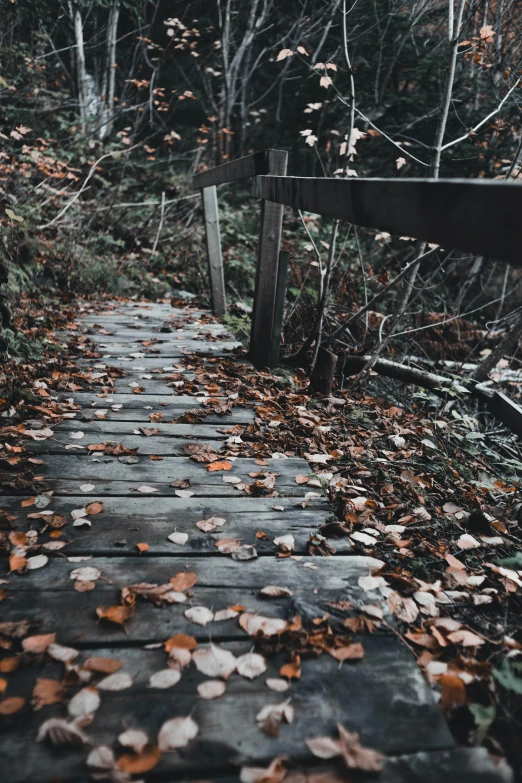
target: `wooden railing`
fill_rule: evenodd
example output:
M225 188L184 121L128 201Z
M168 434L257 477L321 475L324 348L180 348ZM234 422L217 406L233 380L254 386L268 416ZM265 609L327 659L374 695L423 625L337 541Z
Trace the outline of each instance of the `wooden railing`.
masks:
M358 179L286 177L287 153L279 150L267 150L221 165L193 177L193 186L202 190L202 194L213 311L222 316L226 308L216 189L215 185L255 177L254 194L261 199L261 219L251 332L250 357L256 367L278 366L286 283L287 257L280 251L283 205L341 220L361 226L438 244L447 249L455 249L491 257L518 267L522 266L522 185L498 180L426 179Z

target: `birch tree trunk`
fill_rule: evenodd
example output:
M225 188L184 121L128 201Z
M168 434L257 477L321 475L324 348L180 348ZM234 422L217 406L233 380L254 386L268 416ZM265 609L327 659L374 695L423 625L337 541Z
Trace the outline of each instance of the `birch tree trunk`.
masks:
M103 103L98 134L100 139L110 136L113 128L116 75L116 55L117 33L120 9L120 0L113 0L110 11L107 32L106 53L106 63L103 77L102 98Z
M75 58L80 121L82 132L85 133L87 128L88 77L87 77L85 56L83 30L83 24L79 5L77 3L69 2L69 9L73 21L76 57Z

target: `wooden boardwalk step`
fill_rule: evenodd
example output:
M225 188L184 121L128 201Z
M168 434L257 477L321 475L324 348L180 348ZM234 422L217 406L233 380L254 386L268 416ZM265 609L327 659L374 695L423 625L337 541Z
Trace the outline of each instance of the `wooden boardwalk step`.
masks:
M56 642L78 651L68 670L46 654L31 655L0 625L0 664L5 697L25 698L22 709L0 717L0 767L9 783L83 783L92 779L85 765L87 749L79 747L54 748L35 739L42 722L52 717L67 717L67 702L83 687L97 688L104 675L94 673L88 683L74 680L87 674L79 667L89 656L117 659L131 679L128 689L117 692L99 691L102 704L85 730L93 746L108 745L118 752L117 736L128 727L146 731L152 744L167 719L190 715L200 728L196 740L178 752L164 754L144 780L162 782L204 779L213 783L237 783L240 765L267 766L278 755L311 771L323 763L311 756L304 740L319 735L335 736L337 722L360 735L362 743L387 755L381 776L367 778L382 783L510 783L504 767L495 767L483 749L458 749L410 651L399 641L384 589L367 578L382 567L382 561L355 554L348 538L331 541L337 552L328 558L310 554L309 542L333 513L320 488L295 481L298 475L311 475L307 461L294 456L256 460L237 456L214 472L187 457L185 446L208 442L219 455L226 453L230 428L255 421L255 407L234 407L229 415L212 414L199 421L176 422L181 415L197 416L204 408L204 397L193 393L200 366L219 383L218 361L235 362L237 344L218 323L196 308L172 308L166 303L118 302L98 313L86 306L69 334L82 340L81 370L101 373L96 382L114 386L108 395L79 378L86 390L60 393L58 405L74 418L37 420L33 426L53 427L54 435L44 440L27 440L38 484L31 500L13 468L0 501L9 532L28 558L46 555L27 573L10 572L7 550L0 558L2 622L27 624L26 635L56 634ZM164 691L149 687L150 676L168 667L165 640L179 634L190 635L201 652L211 643L237 658L255 648L266 657L267 670L250 681L235 671L226 682L224 695L212 701L201 698L198 688L207 678L191 662L183 669L178 682ZM362 645L364 658L343 663L300 636L299 625L314 632L326 623L336 637ZM262 732L255 721L261 709L290 699L296 719L281 725L277 738ZM30 704L37 679L61 681L65 678L67 695L36 711ZM286 632L263 639L249 637L239 622L245 611L270 620ZM168 602L138 596L133 606L128 590L175 583L191 574L188 590L169 589ZM285 693L271 691L266 680L281 680L281 667L289 661L290 650L301 650L301 679L288 679ZM88 446L112 441L138 451L135 459L88 451ZM124 625L99 616L125 599L130 607ZM347 626L363 614L384 619L374 627L362 622L356 635ZM260 591L271 584L285 589L278 598L268 598ZM285 553L274 539L291 535L294 547ZM121 367L126 375L113 380L102 372L108 367ZM173 379L186 379L190 393L169 385ZM203 606L205 624L195 622L194 608ZM134 394L129 384L139 383L144 393ZM244 372L244 358L239 358L237 372ZM220 402L227 403L226 390L220 390ZM144 347L141 341L159 340Z

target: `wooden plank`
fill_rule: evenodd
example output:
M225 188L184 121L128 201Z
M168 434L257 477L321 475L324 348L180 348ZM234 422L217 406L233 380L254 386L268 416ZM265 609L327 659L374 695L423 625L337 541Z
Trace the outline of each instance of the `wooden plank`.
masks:
M279 260L283 212L282 206L270 200L263 200L261 207L261 224L258 250L256 276L250 340L250 357L255 367L274 366L277 358L274 354L274 332L278 332L275 326L275 307L278 300ZM287 153L272 156L270 163L270 174L275 175L286 175Z
M94 497L54 498L47 509L64 516L68 523L63 527L60 542L67 544L58 552L67 556L89 554L100 556L137 555L137 544L145 542L150 546L146 556L172 554L180 550L167 537L175 529L190 536L182 550L185 556L192 554L217 554L216 543L223 536L240 540L242 544L255 545L258 556L277 555L277 548L273 542L276 537L288 534L294 535L296 555L306 554L309 538L331 515L331 510L323 499L318 499L306 509L297 506L295 499L281 498L275 499L234 497L205 499L197 498L153 498L139 497L104 498L102 512L88 517L91 525L73 526L72 511L84 508ZM21 497L0 498L1 508L17 518L12 524L14 531L26 531L45 527L45 517L37 521L26 516L39 510L35 507L21 508ZM211 533L205 533L196 527L196 522L216 516L227 521ZM339 555L352 552L348 538L331 541ZM38 540L42 546L51 541L48 532L40 534ZM259 539L256 534L263 532L265 538ZM273 506L282 507L285 511L275 510Z
M217 193L215 185L202 189L202 196L203 216L205 231L212 309L215 316L220 317L226 313L226 302L223 263L221 247Z
M289 255L286 251L280 251L279 258L274 309L274 319L272 337L271 358L272 366L276 367L279 365L281 341L284 315Z
M180 372L180 368L171 361L175 360L179 364L182 359L190 366L190 361L200 360L202 365L211 370L214 363L223 360L240 360L244 358L241 354L234 353L225 350L218 344L211 346L212 350L207 350L207 347L199 343L199 348L193 351L181 350L179 356L173 357L148 355L136 357L125 356L121 358L113 356L92 358L87 359L83 358L78 360L77 364L82 368L86 367L98 369L107 366L120 368L131 373L135 371L150 372L156 369L162 369L166 372Z
M223 481L223 477L228 478L234 477L245 485L250 485L257 481L263 481L265 473L275 474L274 490L288 496L302 497L310 491L306 484L297 484L295 480L298 474L310 475L310 470L304 460L297 458L266 460L268 467L260 467L254 459L238 459L232 463L232 469L225 471L208 471L205 464L195 462L188 457L165 457L160 461L151 461L148 457L136 455L139 462L125 465L120 459L103 455L90 456L73 454L53 455L44 456L44 464L38 467L39 473L50 486L58 488L64 480L78 482L82 485L94 485L92 492L100 492L107 482L121 484L118 494L125 494L130 486L132 494L143 485L165 490L176 480L189 480L191 490L200 494L214 491L221 495L238 495L236 485ZM320 488L314 488L315 492L321 494ZM266 495L272 491L267 487Z
M71 437L71 433L61 435L58 431L55 437L44 441L26 441L24 445L26 451L35 454L59 454L66 455L88 453L87 446L104 443L116 445L122 443L127 449L138 449L138 456L150 455L167 456L187 456L184 447L194 441L169 437L135 435L131 435L116 437L114 435L101 437L100 432L86 432L81 439ZM204 442L209 443L217 452L224 445L222 440L208 439ZM99 457L101 452L97 452Z
M60 438L63 433L80 430L86 433L99 433L101 442L109 435L118 436L117 440L121 440L121 436L131 436L139 433L136 423L124 421L102 420L81 423L77 420L65 419L53 428ZM150 436L153 439L157 437L182 438L188 437L206 440L211 439L223 439L230 436L226 431L229 425L221 424L208 424L204 423L198 424L154 423L154 428L158 430L158 435ZM148 436L140 435L143 440Z
M177 358L194 353L216 355L223 355L226 351L230 352L241 347L241 343L230 339L213 342L202 340L194 340L182 338L183 340L175 340L164 343L158 343L148 348L139 343L117 342L106 342L95 347L103 359L126 357L129 356L134 360L145 358L157 355L163 358Z
M187 410L201 407L202 401L212 399L224 404L228 403L226 397L211 397L204 393L200 396L194 395L175 394L171 388L170 396L164 397L158 402L156 394L135 394L128 392L119 394L117 401L111 392L76 392L72 393L60 392L57 398L62 402L72 399L75 403L83 407L92 406L107 408L115 404L122 405L126 408L132 408L143 409L147 406L153 406L155 410L160 411L164 408L170 410L175 406Z
M258 729L255 715L265 706L282 702L282 696L269 691L265 684L266 677L277 677L284 658L281 654L269 660L267 674L251 682L235 673L227 681L225 695L214 701L205 701L197 697L197 685L205 680L192 663L184 670L179 684L166 691L147 688L149 676L165 667L166 655L162 650L104 649L102 654L123 662L122 670L135 679L131 688L121 693L101 692L102 704L92 724L85 729L95 745L113 744L124 727L141 728L155 741L161 724L172 717L191 714L199 727L198 739L182 753L165 754L154 771L154 777L170 780L186 774L196 778L214 779L216 774L233 762L230 771L243 764L267 766L275 755L288 755L297 763L314 763L304 740L317 734L319 726L322 733L334 736L337 722L360 734L362 742L383 752L394 753L409 750L412 745L433 752L452 748L454 743L425 683L407 651L395 638L365 637L362 641L366 650L365 658L355 664L344 666L340 677L337 663L329 655L304 662L301 681L293 684L290 693L296 717L291 725L283 724L278 738L270 738ZM47 743L36 743L34 739L39 727L48 717L64 715L63 705L54 705L34 714L29 707L5 721L5 733L0 744L0 757L12 783L39 783L59 776L60 780L84 780L86 750L72 748L58 755ZM21 668L11 677L8 694L21 695L29 701L37 676L61 680L63 665L44 660L37 666ZM228 643L223 647L237 656L247 653L250 644ZM95 650L85 650L78 661L99 653ZM94 687L103 676L98 674L93 680Z
M254 187L256 195L269 201L393 234L404 235L439 244L446 249L453 248L498 259L518 267L522 266L522 231L520 225L520 215L522 211L522 190L518 184L495 180L432 179L346 179L260 176L256 179Z
M501 391L495 390L492 397L486 397L485 401L487 406L490 411L497 419L503 423L514 433L520 438L522 438L522 406L510 398Z
M158 405L154 406L155 410L145 409L143 405L141 409L131 406L114 411L110 407L106 416L106 421L135 422L137 426L156 426L156 422L151 422L150 413L163 413L164 420L168 421L170 417L178 417L186 413L197 413L202 407L195 405L178 406L170 404L163 408ZM246 424L254 420L254 413L252 409L233 407L232 413L224 415L211 414L204 417L203 422L220 423L223 427L235 424ZM102 421L95 416L95 411L103 407L98 405L96 409L82 409L76 413L75 421L82 424L77 428L82 429L83 422L91 421L96 422Z
M270 164L274 154L287 155L286 152L279 150L267 150L251 154L235 160L227 162L221 165L195 175L192 180L193 189L202 189L217 185L252 177L262 174L266 174L271 173Z

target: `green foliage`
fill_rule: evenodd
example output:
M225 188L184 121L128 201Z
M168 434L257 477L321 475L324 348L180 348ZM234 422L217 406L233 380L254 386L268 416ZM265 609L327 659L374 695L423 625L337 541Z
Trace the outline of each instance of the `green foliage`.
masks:
M511 692L522 696L522 662L515 662L513 659L509 660L506 657L503 661L500 667L493 670L493 676L502 687Z

